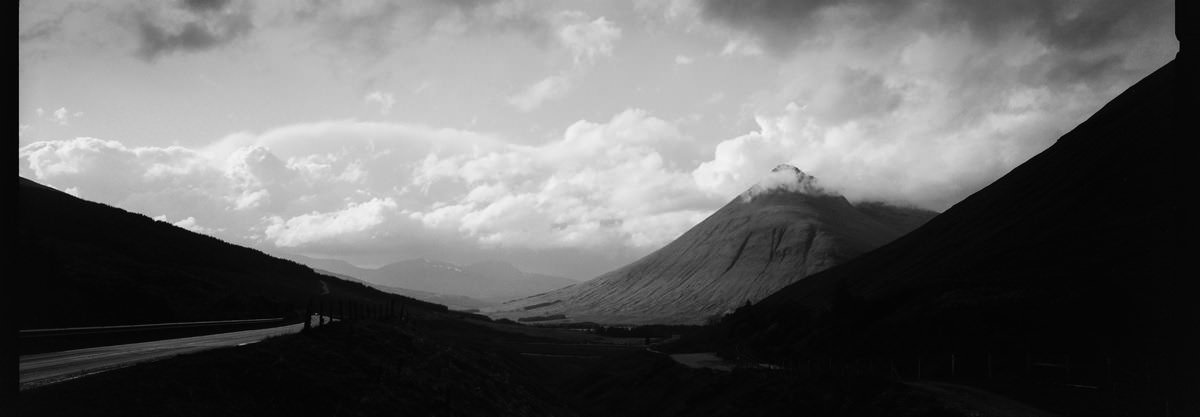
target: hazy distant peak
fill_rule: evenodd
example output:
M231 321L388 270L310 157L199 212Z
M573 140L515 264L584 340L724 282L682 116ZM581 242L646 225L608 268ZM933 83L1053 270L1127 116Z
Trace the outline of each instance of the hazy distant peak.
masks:
M515 276L520 276L525 275L525 272L509 262L498 260L491 259L473 263L465 267L467 270L474 271L478 273L505 274Z
M748 202L760 194L777 190L812 195L826 195L831 193L820 186L817 182L815 177L805 173L797 167L787 164L779 164L755 184L740 195L743 202Z

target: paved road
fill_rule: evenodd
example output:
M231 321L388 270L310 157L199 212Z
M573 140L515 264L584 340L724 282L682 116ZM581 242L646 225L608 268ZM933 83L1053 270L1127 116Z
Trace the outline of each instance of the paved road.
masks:
M236 346L258 342L268 337L299 332L303 328L302 323L286 326L147 342L79 349L66 351L19 356L20 390L76 378L143 362L163 359L182 354L191 353L221 347Z

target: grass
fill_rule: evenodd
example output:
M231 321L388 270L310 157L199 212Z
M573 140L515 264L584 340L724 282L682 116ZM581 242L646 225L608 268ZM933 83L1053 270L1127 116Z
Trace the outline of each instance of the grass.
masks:
M489 352L461 348L429 339L410 327L394 322L367 321L329 325L306 333L273 338L248 346L214 350L107 372L81 379L20 393L17 409L19 415L369 415L390 414L425 415L574 415L531 382L518 357L501 357Z
M277 337L246 346L208 351L121 369L19 393L14 410L17 415L467 415L495 416L522 415L588 416L657 415L776 415L802 412L808 415L937 415L943 412L934 400L885 379L756 371L721 372L687 368L627 340L562 330L505 324L446 314L406 322L388 321L341 322L300 334Z

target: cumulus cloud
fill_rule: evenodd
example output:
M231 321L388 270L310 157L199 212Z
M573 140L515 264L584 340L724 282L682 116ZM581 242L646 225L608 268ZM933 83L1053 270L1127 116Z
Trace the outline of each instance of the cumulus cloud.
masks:
M54 141L38 141L19 148L19 174L35 179L48 181L58 189L77 188L84 198L104 197L105 202L122 201L137 193L176 186L178 181L200 186L209 182L204 178L214 174L204 163L204 158L194 151L180 147L127 147L119 142L84 137L72 140Z
M686 230L679 227L707 214L718 203L696 188L686 168L670 167L658 150L689 141L672 123L650 116L641 110L632 109L619 113L605 123L579 121L566 128L562 139L537 146L510 146L501 151L477 155L449 156L422 166L420 177L432 182L453 182L465 184L471 191L462 197L434 210L413 213L413 217L429 225L440 227L454 226L483 244L496 246L573 247L593 248L618 246L645 247L662 244ZM671 227L651 232L642 229L650 223Z
M550 25L556 28L556 40L571 54L573 66L555 75L549 76L530 85L508 98L508 102L519 110L525 112L532 111L548 101L564 97L573 87L577 79L583 77L588 69L598 58L612 55L613 45L621 36L621 29L603 16L591 20L585 13L577 11L562 11L549 18Z
M720 52L720 56L757 56L765 54L763 50L756 41L742 38L738 38L727 41Z
M340 239L370 231L383 223L389 212L394 210L397 206L395 201L389 198L382 199L375 198L361 203L352 203L344 209L334 212L301 214L284 220L281 216L273 216L269 218L269 224L264 231L266 238L278 247L294 247L314 242Z
M573 76L564 73L548 77L541 80L530 85L523 90L509 97L508 102L521 111L528 112L540 107L545 102L563 97L568 93L571 88L573 81Z
M461 262L507 256L539 269L576 276L598 273L612 266L613 256L625 262L671 240L732 196L711 197L696 186L688 166L675 162L663 150L695 146L673 123L632 108L600 122L579 121L567 127L558 139L536 146L508 144L482 133L391 123L336 121L286 126L261 132L233 133L203 148L125 146L122 142L89 138L34 142L19 149L19 174L61 189L73 189L84 198L170 219L178 226L270 250L283 249L330 256L374 255L388 261L418 256L432 256Z
M82 112L72 112L65 107L61 107L56 110L49 112L41 108L36 108L35 113L39 118L64 126L66 126L70 124L71 119L81 117L85 114Z
M622 30L603 16L589 21L586 14L576 11L566 11L558 14L554 20L558 22L557 37L559 42L571 52L574 63L579 64L594 62L597 57L612 55L613 45L621 36Z
M377 91L373 91L365 96L364 99L368 104L378 105L380 113L385 115L388 114L395 103L395 98L393 94L387 92Z
M204 227L198 224L197 220L194 217L190 216L189 217L173 223L173 225L196 233L210 235L214 234L215 230ZM165 215L163 219L165 222Z
M222 224L204 225L213 230L229 230L227 237L238 241L308 243L336 235L311 232L320 219L303 216L313 213L337 213L358 202L378 200L411 203L410 198L424 205L444 189L425 195L400 189L411 179L412 168L421 157L431 152L469 153L496 146L496 140L481 134L411 125L344 121L333 121L283 127L259 133L234 133L200 150L181 147L130 147L116 141L87 138L35 142L19 148L19 174L62 189L75 188L82 197L145 213L163 214L176 219L221 219ZM270 239L264 232L270 225L274 237ZM275 216L283 220L282 227L271 221Z

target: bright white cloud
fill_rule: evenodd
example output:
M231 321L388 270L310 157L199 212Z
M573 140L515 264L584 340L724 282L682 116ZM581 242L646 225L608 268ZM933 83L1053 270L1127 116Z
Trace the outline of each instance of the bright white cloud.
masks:
M181 147L129 147L119 142L90 138L35 142L19 149L19 174L62 189L77 188L83 197L146 213L161 213L172 218L221 219L219 224L205 225L206 230L229 230L227 238L250 236L252 241L294 245L313 244L324 238L344 241L365 235L331 233L373 223L349 219L364 219L362 209L347 211L353 202L380 200L365 207L379 207L381 202L427 204L439 194L421 195L405 191L403 185L413 181L412 171L424 156L437 151L468 155L498 146L494 138L471 132L399 124L337 121L281 127L257 134L247 133L232 134L199 151ZM346 213L340 217L313 217L312 213ZM266 226L273 226L270 237L266 234ZM263 222L278 217L279 222Z
M720 52L720 56L759 56L764 54L764 50L755 41L743 38L738 38L727 41Z
M85 113L81 112L72 112L65 107L61 107L53 111L47 111L42 108L37 108L35 111L36 116L44 120L63 126L70 125L70 121L74 118L82 117Z
M588 69L598 58L612 55L615 42L621 38L621 29L603 16L590 21L585 13L577 11L563 11L554 15L552 19L556 31L555 35L559 43L571 54L573 66L555 75L549 76L529 85L520 91L507 98L508 103L523 112L529 112L539 107L546 102L564 97L574 86L578 80L585 75Z
M364 99L368 104L373 104L379 106L380 113L385 115L389 114L396 101L394 95L391 93L379 91L373 91L365 96Z
M451 204L414 216L427 224L446 225L458 223L459 229L486 245L537 247L582 247L627 246L644 248L662 244L683 232L700 213L706 214L717 204L697 189L688 171L667 166L658 149L688 141L675 125L635 109L621 112L605 123L578 121L566 129L561 140L534 147L511 146L504 151L472 156L465 155L434 158L422 166L418 176L430 182L463 182L471 191ZM662 226L651 233L643 228L648 223Z
M397 206L396 202L390 198L382 199L376 198L360 203L353 203L344 209L336 212L302 214L285 220L279 216L269 217L269 223L264 232L267 239L279 247L294 247L321 241L344 238L368 232L383 223L390 212L395 210Z
M214 232L213 230L199 225L194 217L190 216L177 222L171 223L175 226L186 229L193 232L198 233L210 235Z
M548 77L530 85L520 92L508 98L508 102L521 111L528 112L540 107L545 102L563 97L568 93L572 85L572 77L567 74L560 74Z
M232 134L202 149L137 147L91 138L33 143L19 150L20 174L59 187L77 187L85 197L143 212L161 213L180 226L236 241L301 250L346 250L349 246L381 251L402 241L414 244L458 246L475 250L553 250L567 248L614 253L649 250L670 240L721 203L698 190L687 167L671 165L659 150L688 145L690 141L675 124L631 108L603 122L578 121L565 129L559 139L537 146L505 144L479 133L398 124L339 121L287 126L262 132Z
M682 65L687 65L693 63L694 59L685 55L676 55L674 59L675 64Z
M574 11L567 11L559 14L556 19L560 25L557 30L558 41L571 52L575 64L585 64L594 62L599 56L611 56L613 52L613 44L621 38L622 30L603 16L589 21L585 13Z

